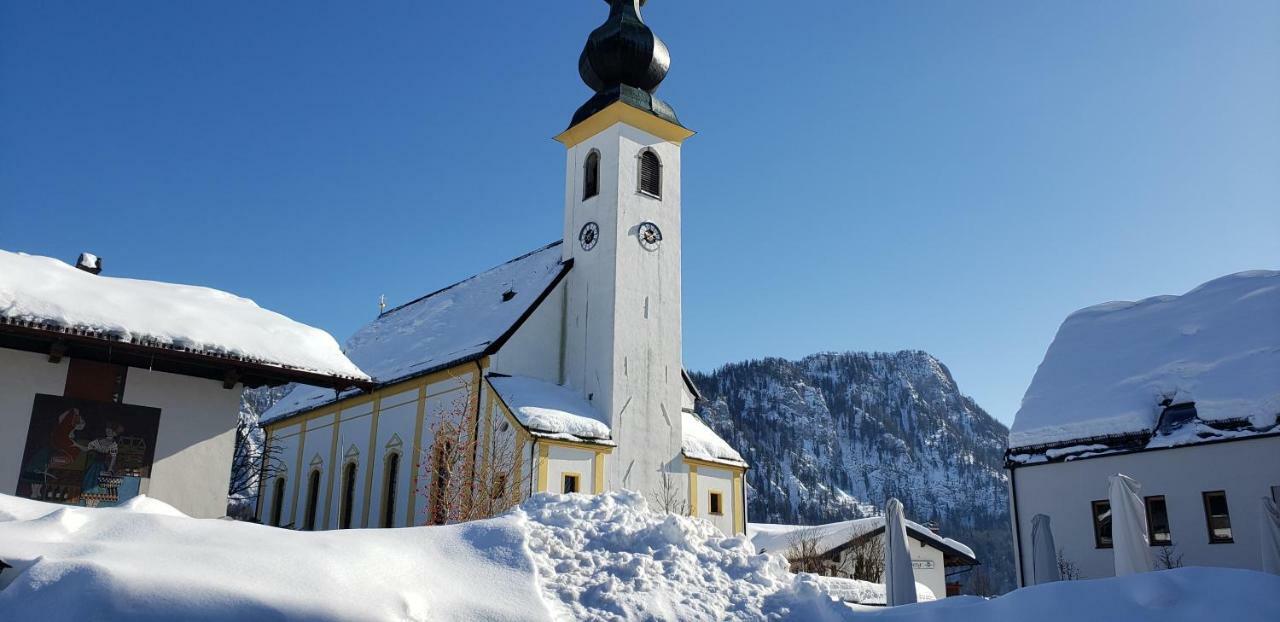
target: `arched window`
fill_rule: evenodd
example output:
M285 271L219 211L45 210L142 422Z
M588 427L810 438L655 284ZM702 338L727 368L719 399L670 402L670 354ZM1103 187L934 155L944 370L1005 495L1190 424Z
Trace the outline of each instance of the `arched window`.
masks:
M282 515L286 485L286 478L280 477L275 480L270 519L270 525L278 527L281 525Z
M454 445L449 438L438 440L435 447L434 466L434 483L431 500L431 524L442 525L448 523L450 511L455 501L453 491L450 490L450 483L457 456L453 454Z
M584 201L598 195L599 193L599 183L600 153L593 149L587 156L584 165L584 176L583 199Z
M357 463L353 462L349 462L344 466L343 485L343 495L341 501L339 529L350 529L352 525L354 500L355 483L357 471Z
M657 198L661 198L662 190L662 164L656 152L651 149L647 149L639 155L639 169L638 173L639 191Z
M384 487L383 494L382 515L380 523L381 527L386 528L395 527L396 497L400 459L400 453L390 453L386 458L384 475L383 479Z
M313 470L309 476L308 489L306 508L304 516L304 529L308 531L315 531L316 525L320 479L320 470Z

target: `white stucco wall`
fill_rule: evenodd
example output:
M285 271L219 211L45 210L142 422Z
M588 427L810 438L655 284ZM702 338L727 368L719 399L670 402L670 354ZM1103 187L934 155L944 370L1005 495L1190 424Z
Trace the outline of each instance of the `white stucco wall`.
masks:
M696 510L695 515L710 521L725 534L731 535L738 531L735 527L737 523L736 509L734 501L733 476L731 471L727 469L717 469L702 465L697 465L697 471ZM718 492L722 494L723 513L719 515L710 514L710 492Z
M146 494L161 500L192 516L210 518L226 515L227 496L242 387L227 390L217 381L132 368L127 373L124 396L124 403L161 409L155 460Z
M1087 578L1109 577L1114 574L1112 549L1096 549L1090 502L1107 498L1107 477L1121 472L1142 483L1142 496L1165 495L1172 537L1185 565L1222 566L1259 570L1259 498L1270 494L1271 487L1280 485L1280 437L1271 437L1020 467L1013 472L1017 516L1018 554L1026 580L1030 579L1031 518L1036 514L1047 514L1051 519L1056 544ZM1226 491L1234 542L1227 544L1209 544L1201 492ZM1160 547L1152 547L1153 556Z
M556 494L564 494L563 485L564 475L570 473L579 475L579 493L586 494L593 494L595 484L593 462L595 455L594 451L573 449L560 446L550 446L548 450L547 465L548 478L547 483L547 491Z
M913 572L916 581L928 587L938 599L946 598L946 571L943 552L931 546L923 544L909 533L907 540L909 554L912 560ZM845 567L853 567L852 558L856 557L856 550L851 548L844 551L840 554L840 563ZM883 531L875 537L883 547L884 540ZM883 573L878 582L884 583Z
M494 373L535 378L556 384L563 383L562 361L565 284L561 282L499 351L491 357L489 371ZM527 292L522 295L537 296L542 292Z
M68 362L65 358L57 364L49 363L46 355L0 348L0 432L0 494L14 494L17 490L22 458L27 438L35 394L62 395L65 386Z

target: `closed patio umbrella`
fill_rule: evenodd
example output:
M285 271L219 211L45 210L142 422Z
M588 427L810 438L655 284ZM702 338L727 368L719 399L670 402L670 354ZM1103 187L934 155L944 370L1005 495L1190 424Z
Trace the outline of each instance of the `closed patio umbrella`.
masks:
M1032 584L1037 585L1061 580L1062 578L1057 559L1056 547L1050 524L1050 517L1043 514L1037 514L1032 519Z
M1141 486L1138 482L1122 474L1118 474L1109 478L1110 484L1109 490L1115 575L1118 577L1152 570L1153 566L1148 538L1148 528L1144 502L1140 494Z
M1270 497L1262 497L1261 520L1261 539L1262 567L1264 572L1280 575L1280 511L1275 500Z
M884 569L886 589L886 605L891 606L910 604L917 602L916 586L910 553L908 548L903 507L900 501L895 498L888 500L885 512L885 562Z

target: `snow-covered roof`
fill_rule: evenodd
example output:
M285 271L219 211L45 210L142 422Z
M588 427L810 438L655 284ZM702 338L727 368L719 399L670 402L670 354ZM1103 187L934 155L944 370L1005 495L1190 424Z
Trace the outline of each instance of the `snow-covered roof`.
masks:
M547 437L573 441L582 440L597 441L610 439L611 433L610 428L596 408L572 389L534 378L490 375L488 381L519 422L532 432Z
M491 354L506 340L569 269L569 264L562 262L560 242L555 242L470 278L385 312L350 338L345 349L347 355L379 384L384 385L419 376ZM336 401L334 390L299 385L263 415L263 424Z
M685 457L741 467L748 466L739 453L720 437L696 415L686 411L682 411L682 450Z
M95 275L55 259L0 250L0 324L152 348L178 351L348 379L367 380L367 376L343 354L334 338L324 331L300 323L278 313L261 308L251 300L211 288Z
M1082 441L1148 434L1155 431L1165 404L1194 403L1199 421L1209 423L1242 422L1257 430L1275 426L1280 409L1280 271L1250 271L1214 279L1181 296L1159 296L1135 302L1112 302L1073 312L1062 324L1022 401L1009 436L1010 450L1072 444L1093 447Z
M814 539L816 554L822 555L883 528L885 524L884 517L879 516L812 526L757 523L748 523L747 534L756 550L784 554L793 547L799 538ZM904 522L911 537L927 541L935 548L976 562L976 557L970 547L953 539L940 537L928 528L909 520Z

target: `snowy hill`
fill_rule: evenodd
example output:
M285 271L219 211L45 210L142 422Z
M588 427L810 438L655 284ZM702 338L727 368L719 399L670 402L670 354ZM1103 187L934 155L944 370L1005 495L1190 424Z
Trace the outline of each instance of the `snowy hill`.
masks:
M800 524L828 523L875 514L889 496L902 499L909 517L920 522L937 522L944 535L970 544L1000 592L1013 587L1006 479L1002 469L1007 429L961 392L943 363L922 351L891 353L823 353L795 361L768 359L727 365L709 374L692 375L707 402L700 406L700 415L722 436L741 451L753 468L748 472L748 514L752 522Z
M121 508L99 509L60 506L0 495L0 558L14 567L0 572L0 620L90 620L143 622L166 620L491 620L850 621L879 617L904 622L984 622L1110 620L1133 622L1189 622L1216 619L1250 622L1271 620L1280 605L1280 577L1233 569L1189 568L1096 581L1069 581L1025 589L991 601L966 596L888 609L834 602L826 584L811 575L790 574L782 557L754 554L745 538L726 538L706 520L651 513L638 493L610 493L598 496L538 496L504 516L460 525L398 529L300 532L226 520L191 519L156 499L136 498Z

